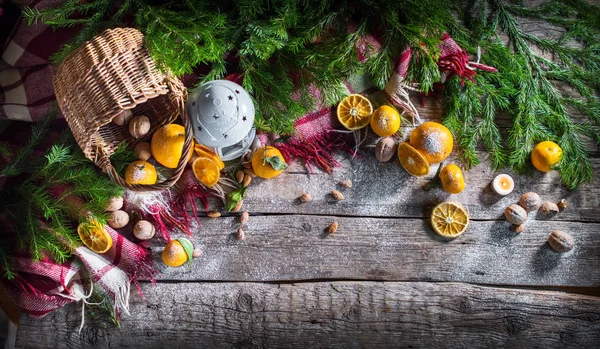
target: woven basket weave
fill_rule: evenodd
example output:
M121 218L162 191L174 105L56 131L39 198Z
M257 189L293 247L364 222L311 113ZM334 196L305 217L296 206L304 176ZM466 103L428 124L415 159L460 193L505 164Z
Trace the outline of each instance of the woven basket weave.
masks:
M183 155L179 160L178 165L169 178L153 185L130 185L117 172L110 161L110 157L121 143L126 141L131 147L143 139L134 139L129 133L127 125L121 127L111 122L123 110L131 110L133 115L146 115L151 121L150 135L163 125L171 123L180 115L186 135L182 154L188 154L192 145L192 130L185 111L185 101L187 97L187 91L181 82L173 76L159 70L143 44L143 36L138 30L131 28L118 28L111 30L107 30L86 43L70 54L58 68L53 82L59 106L65 117L77 142L85 155L110 176L113 181L122 186L135 191L148 191L166 189L177 181L185 168L187 157Z

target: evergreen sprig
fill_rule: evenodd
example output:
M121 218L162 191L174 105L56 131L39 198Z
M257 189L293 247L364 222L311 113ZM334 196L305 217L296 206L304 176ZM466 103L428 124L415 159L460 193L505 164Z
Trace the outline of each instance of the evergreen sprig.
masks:
M9 225L0 236L0 259L3 276L10 279L15 276L12 260L16 253L28 252L35 261L48 256L61 263L70 257L74 249L81 244L77 231L77 224L90 218L85 213L90 212L92 218L104 224L107 218L103 211L110 198L122 194L123 189L114 184L105 176L97 173L92 162L85 158L69 132L62 133L57 142L42 156L35 153L35 145L47 135L49 124L55 113L54 109L49 115L34 125L32 135L26 144L1 171L2 176L20 176L18 184L0 189L0 209Z
M43 21L55 27L81 25L82 31L54 57L57 64L71 51L102 30L120 25L131 25L125 21L132 14L135 26L145 34L146 45L157 62L177 75L193 72L198 64L206 66L199 82L222 78L230 71L237 71L243 75L243 85L254 97L257 113L256 124L260 129L277 133L292 133L294 121L318 104L337 104L344 94L343 82L356 73L368 72L377 87L383 88L389 79L400 54L408 46L412 53L407 79L427 93L440 79L437 61L442 34L447 31L471 55L481 50L481 62L498 68L498 73L479 72L474 81L462 81L455 77L446 82L444 97L448 107L443 120L456 137L467 168L479 162L477 149L482 147L488 151L491 164L497 169L508 166L521 173L532 170L528 157L533 146L541 140L554 140L563 148L564 156L558 169L566 186L572 188L593 179L589 156L589 139L597 143L600 138L600 100L597 93L600 88L600 8L581 0L553 0L530 8L518 0L406 0L355 1L327 0L250 0L230 1L196 0L160 2L153 0L99 0L92 3L70 0L55 9L26 10L24 14L30 22ZM540 37L524 31L519 23L525 16L562 28L563 32L558 38ZM377 50L368 44L368 34L377 36L381 45ZM359 62L358 47L366 47L368 60ZM557 87L558 83L572 88L577 95L567 94ZM315 87L321 91L319 100L310 93ZM552 61L539 51L554 55Z

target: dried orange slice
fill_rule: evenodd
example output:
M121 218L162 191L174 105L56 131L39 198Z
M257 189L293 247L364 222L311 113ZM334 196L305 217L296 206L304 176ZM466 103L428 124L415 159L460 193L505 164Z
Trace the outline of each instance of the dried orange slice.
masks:
M104 253L108 251L112 246L113 242L111 237L100 223L94 220L94 221L85 222L78 225L77 231L80 238L84 244L86 246L94 252L99 253Z
M435 232L443 237L454 238L464 233L468 227L469 221L469 216L464 206L456 202L444 202L434 207L431 217L431 223Z
M195 176L201 183L207 187L212 187L217 184L220 177L220 170L216 162L210 158L206 157L199 157L193 162L192 167L193 172Z
M194 146L194 150L199 157L205 157L209 158L215 162L218 166L221 171L225 166L223 162L220 157L209 148L208 147L201 144L197 144Z
M343 99L337 106L337 115L338 119L343 126L349 130L356 130L361 129L369 125L370 119L373 112L373 107L369 100L365 97L359 94L351 94Z
M430 166L427 160L422 153L417 150L408 143L403 141L398 147L398 157L401 164L408 173L414 176L424 176L430 173Z

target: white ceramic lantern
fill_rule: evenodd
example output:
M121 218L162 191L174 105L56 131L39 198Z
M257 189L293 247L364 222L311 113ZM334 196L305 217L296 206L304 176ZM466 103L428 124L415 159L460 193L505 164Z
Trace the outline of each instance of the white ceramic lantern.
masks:
M214 80L201 85L192 93L187 102L187 111L194 128L194 136L198 142L211 148L225 161L231 160L241 157L252 144L256 132L254 127L255 109L250 96L239 84L226 80Z

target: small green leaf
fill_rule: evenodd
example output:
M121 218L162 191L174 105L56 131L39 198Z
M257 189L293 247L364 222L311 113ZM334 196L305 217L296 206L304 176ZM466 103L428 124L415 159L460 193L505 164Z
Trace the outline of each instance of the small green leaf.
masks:
M227 211L231 211L237 204L240 201L244 198L247 188L243 186L239 188L226 195L227 201L226 205L226 209Z
M188 256L188 263L191 263L193 258L193 252L194 248L193 245L190 240L189 240L185 238L177 238L179 239L175 239L180 242L185 251L187 256Z
M265 157L265 161L275 170L278 171L287 169L288 167L287 163L285 163L281 157L277 156L273 156L271 157Z

